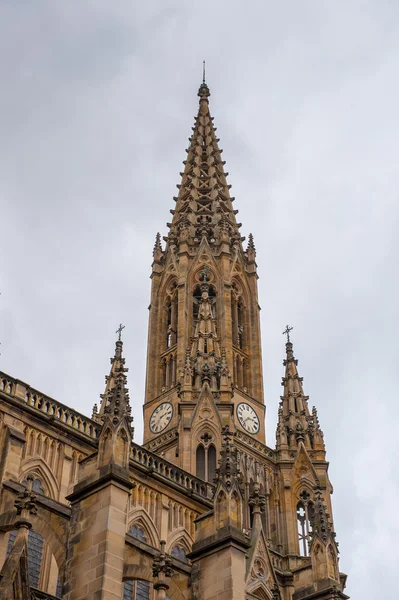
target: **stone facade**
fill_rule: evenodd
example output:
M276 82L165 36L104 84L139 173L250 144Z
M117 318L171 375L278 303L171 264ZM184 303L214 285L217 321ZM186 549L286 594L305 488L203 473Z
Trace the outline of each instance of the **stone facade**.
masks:
M0 568L0 597L5 599L62 598L66 600L250 600L344 600L346 576L339 571L325 446L315 407L311 412L288 336L275 447L266 446L256 256L252 235L244 247L217 138L209 108L209 89L204 82L199 89L199 107L165 244L158 233L154 248L148 344L143 446L134 443L122 340L117 341L99 410L95 405L91 419L4 373L0 373Z

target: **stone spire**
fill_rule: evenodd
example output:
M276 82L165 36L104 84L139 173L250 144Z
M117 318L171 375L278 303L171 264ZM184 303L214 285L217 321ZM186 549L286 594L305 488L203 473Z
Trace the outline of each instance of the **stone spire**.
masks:
M320 428L315 407L311 415L308 404L308 396L304 395L302 383L303 378L299 376L297 367L298 361L294 356L293 345L289 337L288 327L284 333L288 334L288 340L286 344L286 357L283 363L285 367L285 374L281 381L284 388L284 393L281 397L276 437L277 449L296 448L301 441L307 449L316 450L321 452L319 458L325 458L325 448L323 438L323 434Z
M204 236L213 244L224 241L224 237L230 241L243 241L239 233L240 224L237 223L235 215L239 212L234 210L232 203L234 199L230 195L230 185L226 183L228 174L224 168L225 162L221 159L222 150L218 147L219 140L216 136L216 131L209 109L210 90L204 81L198 90L199 102L199 109L195 121L192 134L189 140L190 144L187 150L187 158L184 162L185 168L181 174L182 178L181 183L177 186L179 190L178 196L174 198L176 202L176 209L171 211L173 215L172 223L168 223L170 230L168 236L164 239L170 244L177 244L181 241L185 241L194 246L199 244Z
M101 405L98 418L104 423L106 419L111 421L113 426L117 427L123 420L132 436L133 436L133 429L131 423L132 421L128 390L126 386L127 380L126 374L128 370L125 366L125 360L122 355L123 343L120 338L116 342L114 357L110 359L111 363L110 373L105 379L106 383L105 392L101 396Z

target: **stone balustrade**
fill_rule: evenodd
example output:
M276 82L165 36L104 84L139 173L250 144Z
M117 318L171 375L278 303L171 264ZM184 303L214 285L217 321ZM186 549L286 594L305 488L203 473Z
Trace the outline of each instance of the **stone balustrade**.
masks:
M207 500L212 500L215 486L200 479L192 475L153 453L145 449L138 444L132 443L131 454L131 460L135 463L147 469L148 471L172 482L181 488L183 488L190 494L195 494Z
M44 414L57 420L87 436L93 439L97 439L100 426L91 419L53 399L32 388L27 384L19 380L14 379L0 371L0 391L23 402L28 406Z

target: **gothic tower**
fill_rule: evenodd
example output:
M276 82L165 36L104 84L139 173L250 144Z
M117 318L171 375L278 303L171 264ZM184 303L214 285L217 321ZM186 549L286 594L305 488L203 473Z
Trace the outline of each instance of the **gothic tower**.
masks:
M146 391L144 409L144 447L188 472L216 486L213 510L199 520L192 552L194 588L198 597L208 598L208 589L194 578L213 578L216 562L227 565L237 579L223 582L231 591L230 598L241 597L244 589L254 597L278 599L283 588L285 598L344 599L345 576L338 570L338 551L331 514L331 484L329 480L324 441L315 407L310 411L287 328L284 389L280 404L275 449L266 445L256 255L252 234L245 248L230 191L209 106L210 90L204 81L199 90L199 110L194 124L175 207L164 247L158 233L154 245L148 343ZM212 550L218 538L223 538L223 551ZM236 558L226 547L237 548Z
M188 148L175 208L163 249L159 233L156 238L152 271L152 284L149 325L146 390L144 410L144 444L183 468L212 482L215 474L216 459L221 447L221 430L224 425L237 426L250 437L265 442L261 347L255 249L251 234L246 249L234 208L218 138L209 109L209 89L205 82L199 88L199 108Z

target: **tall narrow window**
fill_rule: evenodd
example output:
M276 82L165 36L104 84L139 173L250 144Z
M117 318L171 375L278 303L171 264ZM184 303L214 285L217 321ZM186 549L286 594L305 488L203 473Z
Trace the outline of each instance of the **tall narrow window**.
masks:
M61 599L62 597L62 583L61 581L60 574L58 574L56 592L56 597Z
M171 300L169 300L167 306L167 325L166 344L166 348L169 348L172 344L172 304Z
M232 336L233 344L237 346L238 338L238 310L236 296L236 290L234 289L231 294L231 305L232 327Z
M213 483L216 473L216 450L213 444L208 445L212 437L206 432L201 438L204 442L205 446L201 444L197 447L196 456L196 472L197 476L206 481Z
M238 345L240 349L244 349L244 308L242 302L239 302L237 308L237 316L238 320L237 331Z
M204 446L201 444L197 447L196 456L196 476L202 479L205 480L205 450Z
M214 446L210 445L208 449L208 475L207 480L212 483L216 476L216 450Z
M162 361L162 389L166 388L167 380L167 365L165 357Z
M166 307L166 348L169 348L174 345L177 341L178 312L178 300L176 282L174 282L170 288L167 302Z
M311 515L312 504L309 500L309 494L305 491L300 494L301 500L297 505L297 521L299 545L300 556L308 556L308 550L312 528Z

